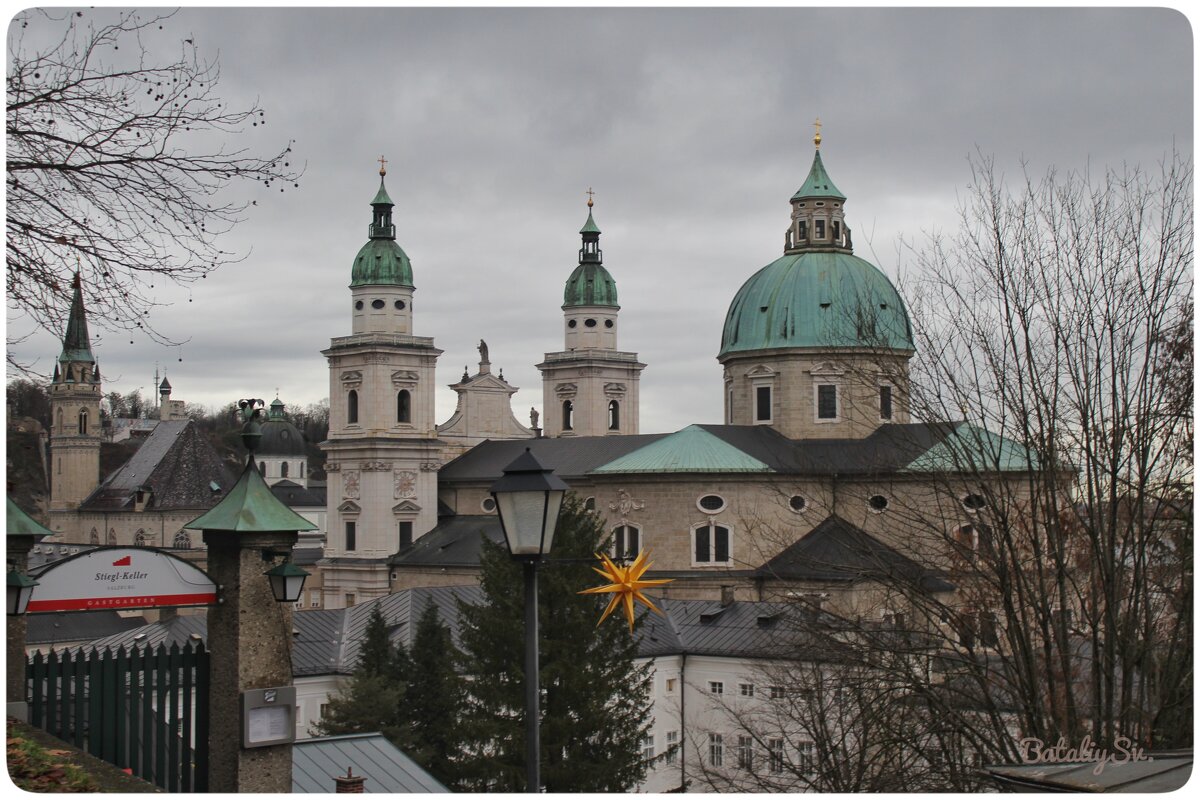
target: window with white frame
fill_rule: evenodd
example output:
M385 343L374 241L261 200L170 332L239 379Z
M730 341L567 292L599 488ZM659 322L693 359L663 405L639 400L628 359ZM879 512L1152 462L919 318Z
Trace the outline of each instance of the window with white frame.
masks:
M780 774L784 771L785 759L785 744L783 738L773 738L768 740L767 745L769 761L769 771L773 774Z
M769 697L772 699L783 699L786 695L784 687L775 685L769 687Z
M754 697L754 685L749 683L739 683L739 692L742 697Z
M830 383L818 383L815 387L817 416L817 421L834 421L839 418L838 397L837 385Z
M664 762L669 765L676 763L677 756L679 748L679 731L668 731L666 734L666 748L664 758Z
M710 693L715 694L723 694L724 688L723 682L719 681L709 681L709 687Z
M723 766L723 735L714 733L709 735L709 761L711 766L718 767Z
M655 756L655 743L653 734L647 734L642 738L641 747L642 756L643 760L648 762L653 760Z
M669 693L673 693L675 691L677 680L676 678L667 678L665 681L665 692Z
M749 771L753 770L753 760L754 748L753 737L746 735L739 735L738 739L737 758L737 766L741 769Z
M814 773L816 769L815 747L813 742L799 742L797 745L797 754L799 771L805 775L810 775Z
M772 387L768 385L759 385L754 387L755 407L755 414L754 419L756 423L768 423L772 421Z
M731 562L731 532L728 527L714 522L709 522L693 528L693 563L697 565L712 564L727 564Z
M630 560L636 557L640 550L640 531L638 527L626 524L618 526L613 530L613 549L614 557L618 560Z

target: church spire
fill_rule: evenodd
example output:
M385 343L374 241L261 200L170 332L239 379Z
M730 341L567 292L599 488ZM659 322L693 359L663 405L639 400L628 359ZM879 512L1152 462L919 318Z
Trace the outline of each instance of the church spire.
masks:
M843 208L846 198L832 181L823 163L820 148L822 142L820 118L814 122L815 130L813 139L814 157L806 180L790 199L792 207L791 221L785 237L785 254L792 254L815 250L852 252L849 228L845 225Z
M589 186L587 193L589 197L587 204L589 210L587 221L580 231L582 239L582 244L579 254L579 261L580 265L587 263L602 264L602 254L598 246L598 240L601 232L594 220L592 210L594 204L593 199L594 193Z
M392 221L392 211L394 204L387 193L384 180L386 173L386 159L381 156L379 160L381 165L379 170L380 180L380 187L371 203L373 207L373 219L369 229L369 238L395 240L395 227Z
M94 363L94 359L91 349L86 317L83 301L80 275L78 271L74 274L72 306L63 342L63 349L59 359L60 362L79 362Z

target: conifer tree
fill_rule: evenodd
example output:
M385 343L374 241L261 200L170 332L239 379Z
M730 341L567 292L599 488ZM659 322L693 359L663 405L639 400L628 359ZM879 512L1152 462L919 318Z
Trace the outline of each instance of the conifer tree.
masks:
M411 655L410 679L403 699L401 715L405 721L411 748L406 752L445 785L454 787L459 777L456 763L462 751L460 718L465 700L463 682L459 672L461 657L454 645L449 630L442 621L435 606L430 601L417 622Z
M544 790L551 792L625 792L645 777L646 764L641 757L640 744L649 727L649 669L635 665L636 641L620 618L596 624L603 606L594 596L577 594L597 581L588 564L593 554L608 545L599 518L585 511L579 499L569 494L563 505L551 553L539 570L539 631L541 706L541 771ZM469 700L464 720L466 756L463 760L461 786L472 791L521 791L525 789L523 580L521 568L503 546L485 542L481 558L481 581L485 599L479 606L460 605L460 637L469 684Z

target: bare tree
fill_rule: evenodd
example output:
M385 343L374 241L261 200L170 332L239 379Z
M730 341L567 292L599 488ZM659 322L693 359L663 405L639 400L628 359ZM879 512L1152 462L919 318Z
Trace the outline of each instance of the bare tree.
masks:
M265 158L226 144L267 121L259 104L233 110L217 95L218 63L202 59L192 36L170 31L170 16L120 12L112 22L91 21L81 12L31 10L19 13L10 25L7 85L7 288L9 304L46 329L60 331L71 300L71 272L81 269L92 321L110 329L141 331L158 341L166 341L150 321L156 279L189 284L238 256L218 247L218 237L240 220L251 201L235 199L225 191L232 185L250 183L281 191L295 186L300 170L291 164L291 144ZM174 38L178 43L178 56L160 62L158 54Z

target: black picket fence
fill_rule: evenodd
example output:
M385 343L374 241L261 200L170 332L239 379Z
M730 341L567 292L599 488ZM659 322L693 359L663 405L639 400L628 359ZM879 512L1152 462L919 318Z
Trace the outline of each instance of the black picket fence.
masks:
M35 654L28 662L26 672L29 689L30 723L37 727L170 792L205 792L208 784L208 737L209 655L200 641L182 646L83 651L75 650Z

